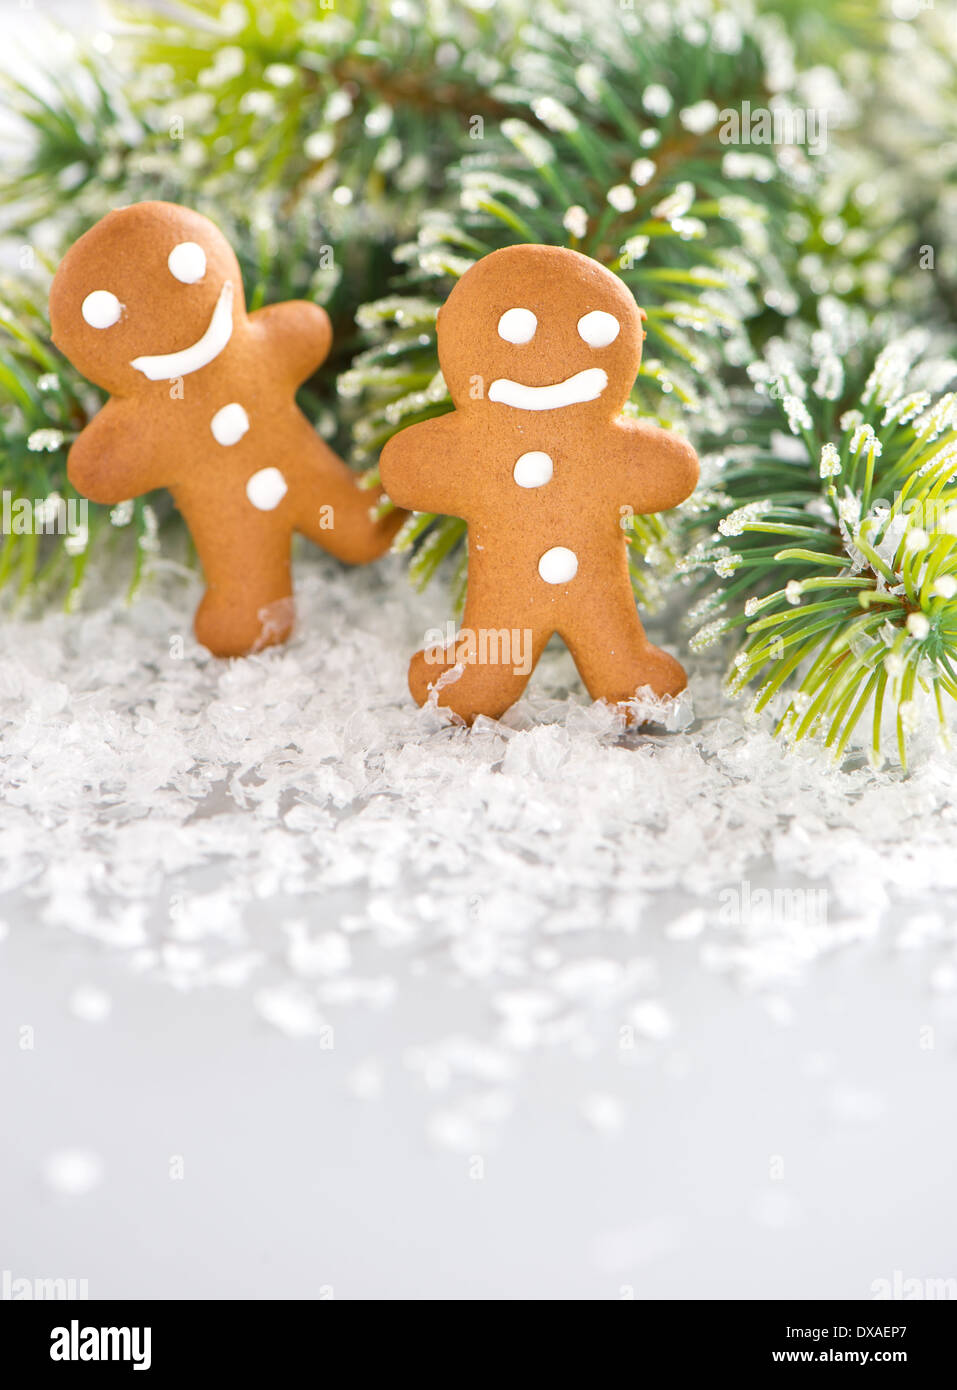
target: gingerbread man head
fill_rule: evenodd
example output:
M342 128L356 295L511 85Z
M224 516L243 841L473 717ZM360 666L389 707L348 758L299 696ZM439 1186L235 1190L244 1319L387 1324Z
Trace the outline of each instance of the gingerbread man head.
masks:
M58 271L51 296L51 325L54 342L83 374L115 395L133 395L151 382L179 380L205 368L229 347L236 324L246 317L239 263L228 241L214 224L193 210L167 203L146 202L115 210L100 221L70 249Z
M643 337L642 314L624 283L599 263L573 250L544 246L513 246L494 252L473 265L458 282L438 315L438 350L443 375L457 410L474 411L504 405L526 412L550 412L575 406L577 416L606 419L619 414L628 397L640 364Z

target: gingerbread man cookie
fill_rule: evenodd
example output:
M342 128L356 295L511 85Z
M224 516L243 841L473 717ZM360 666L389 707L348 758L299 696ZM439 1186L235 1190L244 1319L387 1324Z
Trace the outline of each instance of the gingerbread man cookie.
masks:
M498 250L475 263L458 282L438 316L438 355L455 411L404 429L387 444L379 463L383 483L396 505L462 517L468 524L468 590L462 626L450 646L428 648L412 657L409 686L420 705L435 691L439 702L470 723L480 714L498 718L518 699L549 638L557 632L568 646L591 697L620 704L648 685L658 695L675 695L687 685L684 670L674 658L649 643L638 616L629 576L624 519L632 513L654 513L673 507L692 493L699 475L696 454L684 440L668 431L620 414L638 372L643 338L642 315L625 285L602 265L575 251L547 246L521 245Z
M360 489L352 472L325 444L295 404L295 391L324 361L331 343L331 326L324 309L305 300L272 305L247 316L238 259L215 224L190 209L162 202L143 202L109 213L71 248L57 271L49 297L53 341L85 377L110 391L110 399L75 441L67 463L71 484L93 501L112 504L160 487L168 487L194 538L208 587L194 620L197 638L218 656L241 655L287 638L293 623L290 553L292 532L300 532L349 564L372 561L387 549L403 518L398 512L378 521L370 513L381 493Z

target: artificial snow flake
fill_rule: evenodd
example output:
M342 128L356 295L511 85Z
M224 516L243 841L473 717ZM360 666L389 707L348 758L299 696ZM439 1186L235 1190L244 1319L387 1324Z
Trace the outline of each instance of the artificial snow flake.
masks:
M624 1120L624 1108L618 1098L607 1094L591 1094L582 1101L582 1113L587 1122L598 1131L607 1134L615 1132L622 1127Z
M628 239L622 246L622 256L628 258L633 262L643 259L650 244L650 238L646 235L638 235Z
M579 205L572 205L566 211L563 217L563 227L574 237L581 239L587 235L588 219L585 209Z
M914 423L914 431L918 438L931 442L943 432L957 424L957 393L951 392L942 396L932 407L921 414Z
M660 84L652 84L645 89L641 99L646 111L651 115L663 117L669 114L673 105L673 100L667 88Z
M102 1182L103 1171L102 1162L95 1153L81 1149L69 1149L52 1154L44 1163L44 1176L49 1186L60 1195L73 1197L86 1195Z
M30 451L37 452L55 452L62 447L65 439L63 431L53 428L43 428L32 431L27 440L27 446Z
M844 384L844 370L842 362L835 354L828 352L822 359L819 367L818 374L812 386L813 393L820 399L835 400L840 398Z
M747 526L772 510L774 505L767 498L747 504L730 513L719 522L718 529L721 535L727 537L734 537L742 534Z
M730 150L723 155L721 167L723 176L728 180L753 179L760 183L768 183L775 176L776 168L774 161L766 156L753 152Z
M917 329L903 335L881 351L865 386L862 399L865 404L873 402L883 405L896 398L915 358L927 347L928 335L924 330Z
M871 425L862 423L857 426L852 435L849 446L850 455L856 455L863 449L877 458L882 454L882 446Z
M630 177L635 186L642 187L649 183L656 173L656 164L651 158L639 158L634 161L630 168Z
M728 620L717 619L705 625L692 636L689 643L690 649L696 653L702 652L721 638L728 630Z
M70 996L69 1007L75 1017L87 1022L100 1023L109 1018L112 1008L112 1000L105 991L95 986L80 986Z
M930 404L932 398L928 391L923 390L899 398L888 403L885 408L882 418L882 427L894 422L904 425L912 420Z
M803 400L794 394L789 394L784 397L783 404L787 419L788 427L793 435L797 435L803 430L811 428L813 423L809 412Z
M601 99L601 72L594 63L581 63L575 71L575 78L576 84L584 97L593 104L597 104Z
M617 212L624 213L632 211L636 204L636 197L632 188L625 184L618 184L609 189L607 195L607 201Z
M719 578L731 578L742 562L743 557L730 551L718 557L714 564L714 571Z
M536 99L532 104L532 108L536 117L550 130L555 132L568 133L574 132L578 127L578 119L567 107L552 97L547 96Z
M828 443L823 446L821 453L819 471L821 478L829 478L837 476L841 473L842 465L838 450L832 443Z
M711 99L703 99L692 105L684 108L679 113L679 120L686 129L693 133L702 135L711 130L718 120L719 112L717 105Z
M687 180L678 184L670 194L652 207L651 211L653 216L672 223L676 220L684 217L691 207L695 198L695 192L694 185Z

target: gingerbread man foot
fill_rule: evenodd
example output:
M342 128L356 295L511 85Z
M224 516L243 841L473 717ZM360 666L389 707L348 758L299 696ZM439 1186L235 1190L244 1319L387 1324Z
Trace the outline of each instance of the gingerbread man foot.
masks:
M503 626L477 631L464 627L452 649L425 648L414 655L409 665L408 682L413 697L420 706L433 698L439 706L449 709L470 725L480 715L499 719L521 695L548 639L548 634L537 634L515 627Z
M216 655L222 657L246 655L286 641L295 626L295 607L292 594L260 603L236 592L207 590L197 610L194 621L194 630L198 641Z

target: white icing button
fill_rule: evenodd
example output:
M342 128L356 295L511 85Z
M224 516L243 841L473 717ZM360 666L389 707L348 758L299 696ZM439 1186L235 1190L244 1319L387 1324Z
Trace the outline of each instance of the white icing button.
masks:
M537 318L533 312L524 308L511 308L500 316L497 330L499 335L503 340L515 344L523 344L529 342L534 335L537 327Z
M538 564L539 575L548 584L565 584L576 576L578 568L578 559L573 551L565 547L558 546L547 550L541 557Z
M117 297L111 292L104 290L96 290L87 295L82 303L81 312L84 319L88 324L96 329L105 329L114 325L121 316L122 306Z
M595 310L586 314L578 321L577 329L580 336L590 347L599 348L607 346L617 338L620 330L620 324L616 317L610 313Z
M229 446L238 442L250 428L248 416L241 404L233 402L221 408L212 418L210 427L214 437L220 445Z
M513 472L514 480L520 487L530 489L541 487L551 480L553 473L553 461L547 453L540 451L530 451L521 455L515 465Z
M168 267L173 276L182 283L191 284L201 281L206 271L206 255L202 247L194 242L183 242L174 247L168 258Z
M282 500L288 490L286 482L280 471L274 467L268 467L257 472L250 477L246 485L246 494L253 506L260 510L270 511L276 508Z

